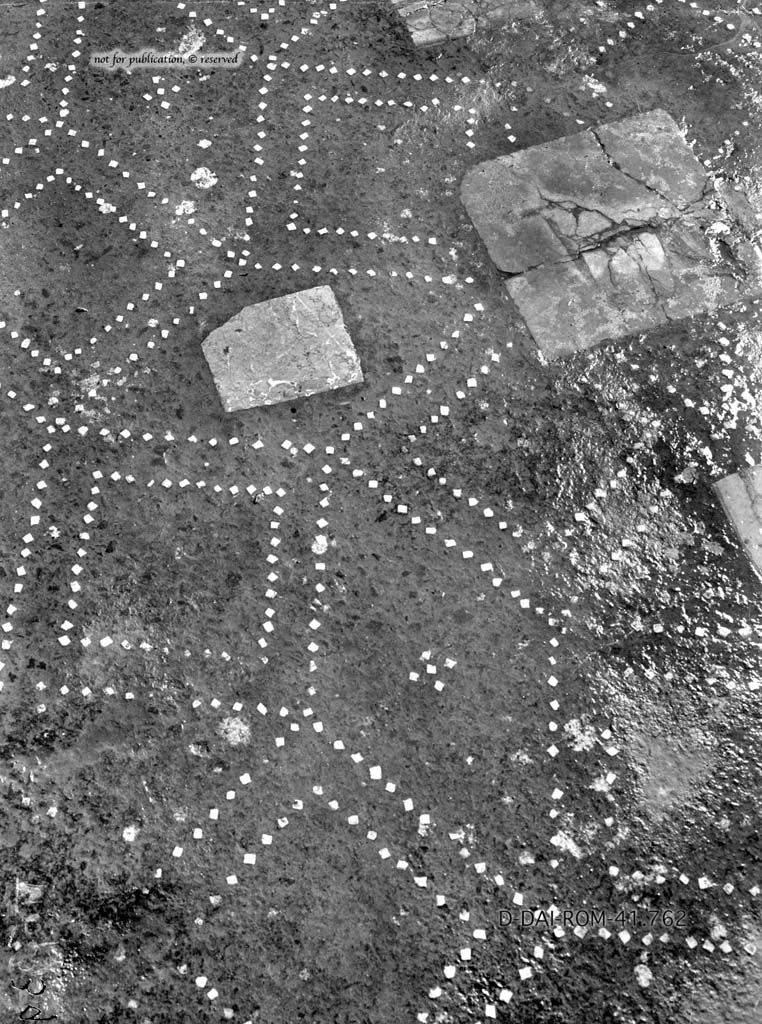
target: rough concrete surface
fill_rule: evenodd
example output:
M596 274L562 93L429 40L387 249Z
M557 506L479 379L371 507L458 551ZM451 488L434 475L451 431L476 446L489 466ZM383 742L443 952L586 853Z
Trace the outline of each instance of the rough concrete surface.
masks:
M362 371L331 286L324 285L246 307L207 337L203 344L203 350L225 410L229 412L300 398L362 382Z
M459 185L471 167L659 108L684 127L711 182L711 216L732 226L719 183L753 222L762 207L762 110L752 14L665 4L538 3L536 18L476 29L471 36L420 51L387 1L42 2L2 7L0 77L0 1024L54 1017L58 1024L711 1024L759 1024L760 954L748 948L762 932L760 584L710 485L762 456L762 322L753 300L544 363L460 199ZM363 371L363 384L226 413L203 349L205 339L242 310L318 287L331 287ZM93 65L91 55L142 50L241 54L239 67Z

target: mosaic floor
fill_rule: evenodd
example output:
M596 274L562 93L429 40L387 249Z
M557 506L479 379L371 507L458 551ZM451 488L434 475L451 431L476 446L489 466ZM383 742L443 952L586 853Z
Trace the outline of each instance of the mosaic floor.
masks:
M685 3L538 5L534 16L421 51L387 0L172 3L49 2L9 6L0 47L0 374L4 444L0 573L6 598L2 642L3 1019L173 1024L194 1021L442 1024L494 1020L522 1024L756 1021L762 993L759 587L710 484L759 458L762 338L752 302L546 365L459 203L461 178L476 163L658 106L674 116L710 175L735 182L762 215L761 11ZM224 414L201 348L205 338L245 306L330 283L362 365L363 383L289 403ZM239 55L231 67L103 67L91 56L167 51Z

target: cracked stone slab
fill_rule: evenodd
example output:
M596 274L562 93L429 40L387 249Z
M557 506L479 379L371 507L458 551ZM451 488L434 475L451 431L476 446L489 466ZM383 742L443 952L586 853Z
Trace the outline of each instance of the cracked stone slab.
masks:
M705 227L718 219L710 205L713 194L705 172L669 113L654 110L482 163L466 173L460 190L463 204L497 268L508 276L507 288L545 357L552 358L730 304L760 289L762 254L747 241L739 241L729 261L718 243L707 235Z
M466 174L461 187L461 198L495 265L506 273L519 273L564 256L568 258L627 228L656 226L680 216L702 200L708 183L703 167L687 145L672 117L659 110L595 129L590 129L477 165ZM526 250L520 244L528 229L526 222L541 219L547 226L547 245Z
M498 24L534 13L535 5L529 0L390 0L391 5L402 19L411 36L412 42L418 47L438 45L450 40L469 36L479 28Z
M677 222L657 233L646 230L613 239L610 243L582 253L577 259L554 262L508 279L507 289L521 312L536 343L548 360L569 355L607 340L644 331L743 299L744 289L727 269L716 268L711 252L701 232Z
M343 315L330 286L319 286L246 307L224 324L209 334L202 347L225 411L230 412L291 400L364 382L360 362L344 323Z
M725 477L715 484L715 490L723 506L725 512L736 532L751 562L758 574L762 577L762 466L756 466Z

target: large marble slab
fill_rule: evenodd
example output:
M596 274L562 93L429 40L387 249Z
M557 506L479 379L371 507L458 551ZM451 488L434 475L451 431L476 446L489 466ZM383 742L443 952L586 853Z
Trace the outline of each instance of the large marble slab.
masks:
M466 173L461 190L462 201L495 266L507 276L506 286L545 357L552 358L736 302L760 288L762 255L744 235L749 223L719 224L722 216L733 217L729 204L718 214L719 198L675 121L663 110L654 110L482 163Z
M209 334L202 346L224 408L229 412L300 398L362 382L363 376L359 359L346 328L341 310L330 286L319 286L246 307L224 324Z

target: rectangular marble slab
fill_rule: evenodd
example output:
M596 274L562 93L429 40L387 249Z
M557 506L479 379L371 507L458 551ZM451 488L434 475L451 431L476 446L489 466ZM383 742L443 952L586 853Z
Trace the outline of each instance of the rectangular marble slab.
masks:
M209 334L202 346L224 408L230 412L292 400L362 382L363 378L360 362L344 323L343 315L330 286L320 286L245 307L230 320Z

